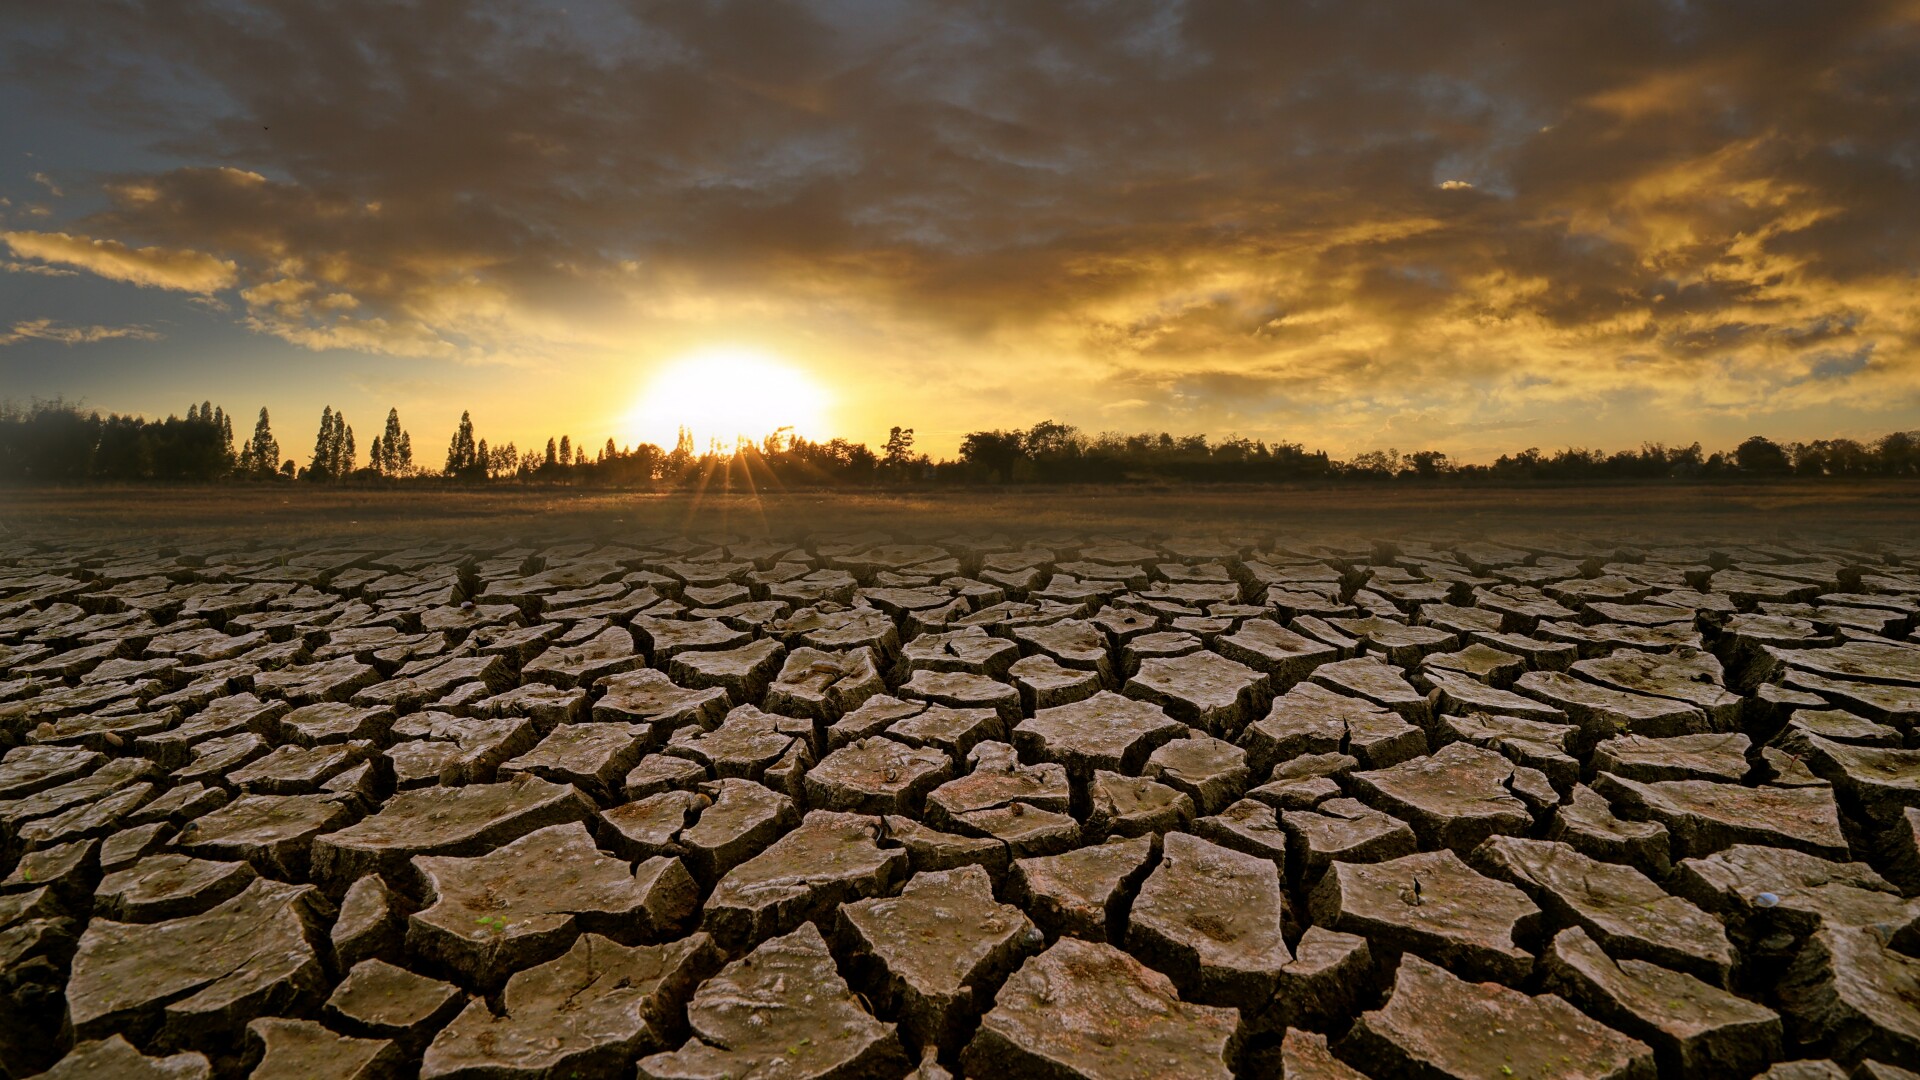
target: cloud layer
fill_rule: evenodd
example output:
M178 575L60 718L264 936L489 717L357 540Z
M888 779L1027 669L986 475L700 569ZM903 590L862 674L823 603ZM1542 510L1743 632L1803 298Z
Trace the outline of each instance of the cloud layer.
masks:
M1545 441L1563 421L1624 434L1651 410L1682 419L1920 408L1920 70L1920 4L1903 3L1275 4L1241 0L1085 4L800 2L410 4L129 0L77 14L55 5L25 13L5 56L22 81L175 163L102 177L103 205L54 231L0 233L17 257L153 287L231 296L243 325L304 347L512 366L603 362L638 340L692 342L740 327L842 372L884 372L906 399L1005 423L1052 414L1092 427L1169 426L1365 442ZM42 190L76 187L51 167Z

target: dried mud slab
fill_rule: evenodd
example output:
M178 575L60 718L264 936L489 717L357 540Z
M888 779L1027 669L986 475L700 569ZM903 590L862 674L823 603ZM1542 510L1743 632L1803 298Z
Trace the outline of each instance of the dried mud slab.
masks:
M881 894L906 876L909 857L897 847L882 848L877 841L884 833L884 822L877 817L812 810L799 825L757 855L732 869L719 881L704 905L701 926L730 950L788 932L801 923L828 917L840 904Z
M811 1080L815 1078L899 1075L909 1067L894 1026L880 1021L862 1008L836 970L834 959L816 926L809 922L788 934L765 941L746 956L726 966L700 986L685 1010L692 1037L677 1050L640 1058L638 1075L649 1080L718 1080L722 1077L777 1075Z
M1600 1080L1651 1080L1656 1074L1653 1052L1646 1044L1595 1021L1552 993L1532 997L1493 983L1464 981L1415 955L1402 959L1390 998L1382 1009L1363 1014L1341 1043L1342 1055L1374 1075L1507 1076L1548 1076Z
M877 992L876 1001L899 1021L910 1045L956 1051L969 1025L1021 958L1041 945L1042 934L1018 907L994 902L990 877L982 867L968 866L957 869L916 873L897 897L865 899L840 906L838 932L854 967Z
M1228 1077L1241 1039L1239 1015L1235 1010L1182 1002L1169 979L1112 946L1064 937L1041 954L1029 959L1007 980L962 1057L970 1076L1068 1076L1093 1078L1139 1076Z
M430 965L454 971L474 986L497 987L512 972L540 963L567 948L582 928L633 940L656 940L673 932L690 919L697 905L697 886L678 859L659 855L636 866L599 852L583 824L573 823L536 830L483 856L417 856L412 862L428 905L409 919L406 938L409 953Z
M593 804L574 787L525 776L495 784L424 788L395 794L380 811L340 831L318 836L313 842L313 873L316 878L345 885L367 873L379 873L394 880L410 880L411 860L416 855L475 855L550 825L587 820L596 812Z
M245 1027L250 1017L291 1007L320 993L325 972L311 942L321 922L314 889L257 878L238 894L202 914L150 924L118 923L103 919L92 922L80 939L67 989L70 1022L77 1038L105 1037L114 1032L135 1032L172 1047L197 1046Z
M1182 832L1165 836L1160 862L1142 885L1129 916L1127 944L1132 953L1172 977L1187 1001L1256 1009L1272 997L1280 972L1293 959L1284 940L1285 902L1279 868L1270 861L1228 849Z
M1542 911L1518 888L1477 874L1449 850L1413 854L1376 864L1334 863L1311 894L1309 905L1315 924L1366 937L1379 952L1413 952L1457 970L1468 978L1520 983L1531 974L1536 957L1516 942L1531 933Z
M1780 1056L1783 1039L1782 1021L1778 1013L1695 978L1643 960L1615 960L1580 928L1564 930L1553 941L1545 957L1548 988L1579 1005L1585 1012L1652 1046L1659 1064L1668 1074L1692 1076L1748 1076Z
M720 967L723 957L707 936L699 933L668 944L630 947L592 933L582 935L563 955L512 974L501 996L502 1011L496 1015L483 1000L474 999L431 1041L419 1071L422 1077L543 1077L604 1074L621 1070L638 1055L661 1049L684 1032L683 1010L698 984Z

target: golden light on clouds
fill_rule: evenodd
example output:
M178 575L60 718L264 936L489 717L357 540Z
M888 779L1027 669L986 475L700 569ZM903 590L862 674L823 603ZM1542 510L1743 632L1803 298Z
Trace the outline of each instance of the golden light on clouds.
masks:
M108 279L142 286L206 294L230 287L236 280L236 263L198 251L153 246L134 248L120 242L56 232L0 231L0 238L17 256L83 269Z
M814 377L772 353L744 346L711 346L671 360L647 386L626 421L626 438L672 448L682 427L689 429L697 448L704 449L715 440L729 447L741 436L756 441L783 428L800 437L822 438L828 430L829 395Z
M107 407L164 412L174 399L132 384L251 393L278 411L402 412L447 429L470 408L498 441L672 441L683 421L722 441L790 425L811 437L879 441L892 424L916 428L921 450L950 454L967 432L1054 420L1084 427L1300 440L1338 454L1415 444L1477 461L1535 442L1594 445L1871 435L1920 423L1920 145L1919 17L1910 3L1532 5L1482 13L1408 4L1385 35L1365 5L1170 3L1130 10L1030 5L793 3L376 5L347 21L322 0L284 0L271 20L218 0L161 5L26 5L0 32L17 78L0 71L0 110L100 138L99 163L23 142L58 188L0 175L0 273L18 298L0 326L28 326L0 355L12 393L81 395ZM791 376L739 377L721 342L775 345L750 359ZM164 340L54 337L86 328L149 327ZM134 104L152 137L127 139Z

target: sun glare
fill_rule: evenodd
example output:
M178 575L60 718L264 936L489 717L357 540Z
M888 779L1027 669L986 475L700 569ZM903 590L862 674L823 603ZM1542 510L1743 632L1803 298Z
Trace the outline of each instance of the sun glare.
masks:
M805 373L765 352L726 346L702 350L674 360L655 377L632 412L627 426L633 437L671 450L683 426L690 429L697 448L704 451L714 439L729 447L741 436L757 442L779 429L788 428L795 434L814 438L822 434L827 398L825 391Z

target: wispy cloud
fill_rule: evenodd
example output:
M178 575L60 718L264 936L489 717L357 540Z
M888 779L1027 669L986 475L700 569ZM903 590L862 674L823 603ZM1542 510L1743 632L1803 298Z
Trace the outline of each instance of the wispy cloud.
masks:
M42 263L27 263L14 260L0 261L0 271L11 273L23 273L51 277L78 277L80 272Z
M70 346L119 339L149 341L160 340L164 335L149 328L140 326L80 326L64 325L45 318L16 322L10 330L0 331L0 346L8 346L27 341L48 341Z

